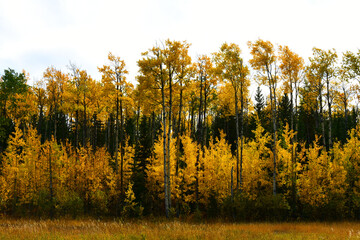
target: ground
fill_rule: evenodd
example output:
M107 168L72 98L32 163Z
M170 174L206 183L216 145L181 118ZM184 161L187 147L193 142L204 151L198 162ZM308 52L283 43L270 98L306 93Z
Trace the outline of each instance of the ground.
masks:
M214 223L193 223L189 222L157 220L156 221L146 220L130 221L118 220L50 220L0 219L0 239L356 239L360 238L360 223L354 222L321 223L317 222L307 223L303 222L297 223L223 223L218 222Z

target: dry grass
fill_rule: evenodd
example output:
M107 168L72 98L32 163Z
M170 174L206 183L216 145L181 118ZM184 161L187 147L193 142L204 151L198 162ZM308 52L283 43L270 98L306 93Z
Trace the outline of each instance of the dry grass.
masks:
M155 222L147 220L131 222L115 221L75 220L14 220L4 219L0 221L0 239L356 239L360 238L360 223L343 222L337 223L243 223L239 224L231 223L211 223L197 224L175 221L159 221Z

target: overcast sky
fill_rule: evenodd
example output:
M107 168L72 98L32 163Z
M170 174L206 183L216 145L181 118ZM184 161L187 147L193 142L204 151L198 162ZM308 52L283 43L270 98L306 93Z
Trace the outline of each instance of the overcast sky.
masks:
M356 51L360 46L360 15L359 17L360 1L354 0L251 0L247 1L237 0L110 0L0 0L0 70L2 75L4 69L12 68L19 72L23 69L30 73L32 81L41 79L45 69L50 65L66 71L69 61L86 70L96 79L101 79L96 67L107 64L107 55L109 51L125 60L129 74L128 79L133 80L137 73L136 61L141 58L141 53L154 46L156 42L163 41L168 38L172 40L185 40L192 44L189 54L194 58L201 54L209 54L216 51L223 42L235 42L242 48L244 60L249 60L249 50L246 43L261 38L280 45L286 45L306 59L311 55L313 46L324 49L335 48L339 54L345 50Z

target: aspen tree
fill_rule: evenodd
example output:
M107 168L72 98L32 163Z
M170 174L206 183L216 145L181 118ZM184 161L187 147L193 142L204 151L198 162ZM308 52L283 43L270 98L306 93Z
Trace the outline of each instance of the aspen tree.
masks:
M357 53L353 53L349 51L345 52L343 55L341 64L340 79L341 82L340 85L342 93L341 97L341 101L344 105L345 120L346 128L347 130L347 109L348 103L352 96L350 95L357 93L358 103L360 100L360 49ZM356 80L358 82L353 82L352 80Z
M297 111L297 107L299 88L300 83L302 79L302 75L304 67L304 60L297 54L291 51L288 46L279 46L279 54L281 75L284 81L285 89L285 93L290 93L290 107L291 111L290 118L290 129L294 134L294 136L289 138L285 138L291 141L287 144L291 146L291 147L292 177L291 175L292 191L292 195L294 205L296 200L296 167L297 133L298 128ZM289 128L285 131L288 132ZM293 126L295 121L295 127Z
M277 126L276 121L277 109L276 90L278 82L279 82L278 75L277 57L275 54L275 50L273 45L270 41L266 41L259 39L253 43L249 42L248 41L248 45L251 50L252 59L249 60L250 64L258 73L258 78L262 84L269 86L270 96L270 103L272 115L273 135L273 193L275 196L277 191L276 184L276 175L277 167L276 169L277 153L276 145L277 139Z
M247 89L250 84L247 78L246 78L249 73L248 67L243 63L243 59L239 56L241 52L239 46L233 43L230 44L224 43L221 47L219 52L214 54L214 59L216 63L218 73L223 81L229 81L234 91L235 106L236 126L236 157L237 161L236 168L237 181L236 188L241 191L242 187L242 176L243 154L243 125L245 96ZM238 99L240 97L240 112L241 128L239 132L239 120ZM239 137L240 139L240 149L239 146Z
M325 138L325 131L323 115L322 96L322 88L325 87L326 89L326 100L328 111L329 122L328 133L328 149L332 149L332 104L334 97L332 89L334 84L332 82L337 74L337 70L335 66L337 59L337 55L334 49L326 51L318 48L313 48L313 57L309 58L310 62L310 66L308 67L308 71L310 71L317 83L319 95L318 94L320 109L320 115L322 123L323 133L323 142L326 147Z
M168 84L167 80L168 76L166 72L166 67L164 61L165 57L161 48L156 46L141 54L144 57L137 62L140 69L140 78L148 83L151 88L155 91L160 91L161 99L160 103L162 107L162 147L163 151L162 155L163 161L163 169L164 185L163 183L164 190L165 212L166 216L169 217L169 210L170 206L169 201L168 172L169 174L168 165L169 157L167 152L169 147L167 141L167 114L166 107L167 109L166 98L165 94Z
M110 52L108 55L108 59L111 65L106 65L97 69L102 73L102 80L104 85L107 85L107 88L112 89L112 93L114 98L115 110L115 119L116 123L115 128L115 170L117 174L119 170L118 155L120 151L120 187L121 197L123 197L124 189L124 175L123 171L124 157L124 99L129 91L132 87L132 84L127 81L125 75L129 72L124 68L126 67L125 63L121 58L114 55ZM120 141L119 138L119 132L120 134ZM120 144L120 150L118 149Z
M53 67L48 67L43 74L43 78L46 83L46 91L49 108L48 115L52 118L54 123L53 126L54 128L53 135L56 141L58 136L57 137L58 120L59 116L62 111L64 101L63 100L63 96L65 88L69 78L68 74L63 73L59 70L58 70ZM50 140L50 133L48 138ZM49 129L51 126L46 127Z
M198 132L197 137L197 141L201 146L197 155L196 166L197 175L196 176L195 189L195 193L197 201L199 197L199 183L198 174L200 167L200 159L204 153L204 148L206 144L207 126L207 110L209 102L209 96L213 89L214 85L216 85L217 80L214 74L214 68L210 58L205 55L203 55L198 58L198 60L195 64L196 72L198 76L196 78L196 82L199 86L199 107L197 129Z

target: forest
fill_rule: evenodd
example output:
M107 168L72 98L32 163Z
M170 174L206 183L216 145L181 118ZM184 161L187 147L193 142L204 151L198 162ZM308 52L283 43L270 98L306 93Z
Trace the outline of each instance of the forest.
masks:
M335 49L325 50L314 47L310 58L306 61L288 47L260 39L247 43L251 59L245 63L239 46L234 43L223 43L217 52L192 59L189 54L190 43L185 41L167 40L145 50L137 63L139 70L135 79L128 80L125 60L109 52L107 62L98 67L102 79L93 79L86 71L70 63L65 72L51 65L44 71L42 79L30 84L30 76L25 70L18 72L10 68L4 70L0 82L0 214L5 216L36 217L87 216L132 218L165 216L169 218L222 219L241 221L274 220L327 220L360 219L360 128L359 119L360 81L360 52L346 52L339 56Z

